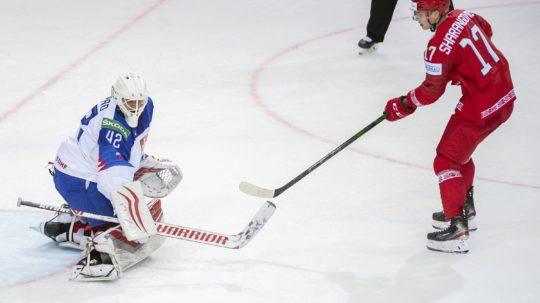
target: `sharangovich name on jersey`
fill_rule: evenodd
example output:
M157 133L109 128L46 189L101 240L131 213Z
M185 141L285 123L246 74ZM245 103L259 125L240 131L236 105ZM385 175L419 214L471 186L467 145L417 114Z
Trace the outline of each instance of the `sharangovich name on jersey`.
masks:
M444 37L439 47L439 50L447 55L450 54L457 39L466 26L470 21L474 15L473 13L467 11L463 11L456 19L450 27Z

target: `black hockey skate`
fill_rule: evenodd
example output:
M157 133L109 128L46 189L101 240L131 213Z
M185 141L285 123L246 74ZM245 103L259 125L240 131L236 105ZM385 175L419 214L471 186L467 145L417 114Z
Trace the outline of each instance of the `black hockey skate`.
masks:
M92 242L88 241L84 257L77 264L73 270L72 280L77 281L107 281L119 279L119 271L117 266L113 262L109 254L96 250Z
M468 222L469 231L473 231L477 230L476 219L475 221L476 213L474 205L473 188L472 186L468 191L466 196L466 200L464 204L463 213ZM436 229L442 230L448 228L451 222L445 218L444 212L440 211L432 213L432 226Z
M52 219L40 223L38 227L31 227L35 230L64 246L81 249L85 247L80 245L80 240L85 236L90 235L90 231L86 231L85 229L87 225L78 220L73 215L62 213L57 213ZM63 205L62 208L70 208L66 205Z
M432 232L427 234L427 248L436 251L452 253L467 253L469 250L468 244L469 232L467 224L467 221L463 215L461 215L452 219L448 228L444 229L444 230Z
M367 37L362 38L358 43L359 49L359 53L360 55L370 53L376 50L378 43L379 42L376 42L372 39L371 38L366 36Z

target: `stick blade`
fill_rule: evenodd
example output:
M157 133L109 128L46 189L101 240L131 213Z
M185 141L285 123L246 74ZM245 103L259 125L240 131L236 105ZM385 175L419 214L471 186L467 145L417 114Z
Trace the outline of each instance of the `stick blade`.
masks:
M239 189L246 194L253 196L262 198L266 198L266 199L275 197L275 190L272 190L260 187L255 185L248 182L241 182L239 185Z
M266 202L258 211L252 219L244 230L236 235L234 239L230 240L232 245L227 248L239 249L241 248L251 241L256 234L264 227L266 223L274 213L276 209L275 204L267 200Z

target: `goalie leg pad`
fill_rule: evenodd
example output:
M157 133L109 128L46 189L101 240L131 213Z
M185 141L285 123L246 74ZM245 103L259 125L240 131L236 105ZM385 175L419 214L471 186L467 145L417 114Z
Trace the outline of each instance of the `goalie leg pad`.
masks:
M149 209L144 200L141 187L140 182L136 181L124 185L112 195L112 201L115 211L126 237L130 241L140 241L144 242L148 237L156 234L157 232L156 226Z
M165 242L166 238L155 235L149 237L145 243L140 243L127 240L121 231L121 229L118 229L111 231L110 236L113 242L115 258L121 272L123 272L147 258Z
M141 243L127 240L120 227L118 226L107 231L113 243L115 259L121 271L122 272L135 265L148 257L151 253L159 248L165 242L166 238L155 235L149 237L145 243ZM161 207L161 199L153 199L147 204L154 221L159 222L162 220L163 214Z
M83 258L78 263L73 270L72 280L79 281L105 281L119 279L125 271L147 258L153 252L159 248L165 242L165 238L156 235L149 237L145 243L141 243L127 240L121 228L118 224L99 234L87 242L87 248L83 254Z

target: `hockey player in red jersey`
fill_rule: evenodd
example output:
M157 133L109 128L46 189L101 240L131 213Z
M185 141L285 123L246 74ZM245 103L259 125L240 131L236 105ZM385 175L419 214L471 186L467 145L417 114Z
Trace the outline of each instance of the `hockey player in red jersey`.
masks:
M480 16L468 11L458 9L449 11L449 0L412 0L415 6L414 17L424 30L432 30L434 34L428 44L424 54L426 74L425 79L418 87L409 91L406 95L389 100L385 106L386 120L393 121L409 116L419 107L428 105L439 99L444 92L448 82L461 86L462 96L456 106L455 112L450 118L436 150L436 155L433 166L438 179L443 211L433 214L434 227L442 230L427 234L428 249L446 252L468 252L468 240L469 230L474 230L473 221L476 214L474 209L472 192L475 167L471 156L478 145L489 135L510 117L516 97L514 91L507 60L491 39L493 34L490 24Z

